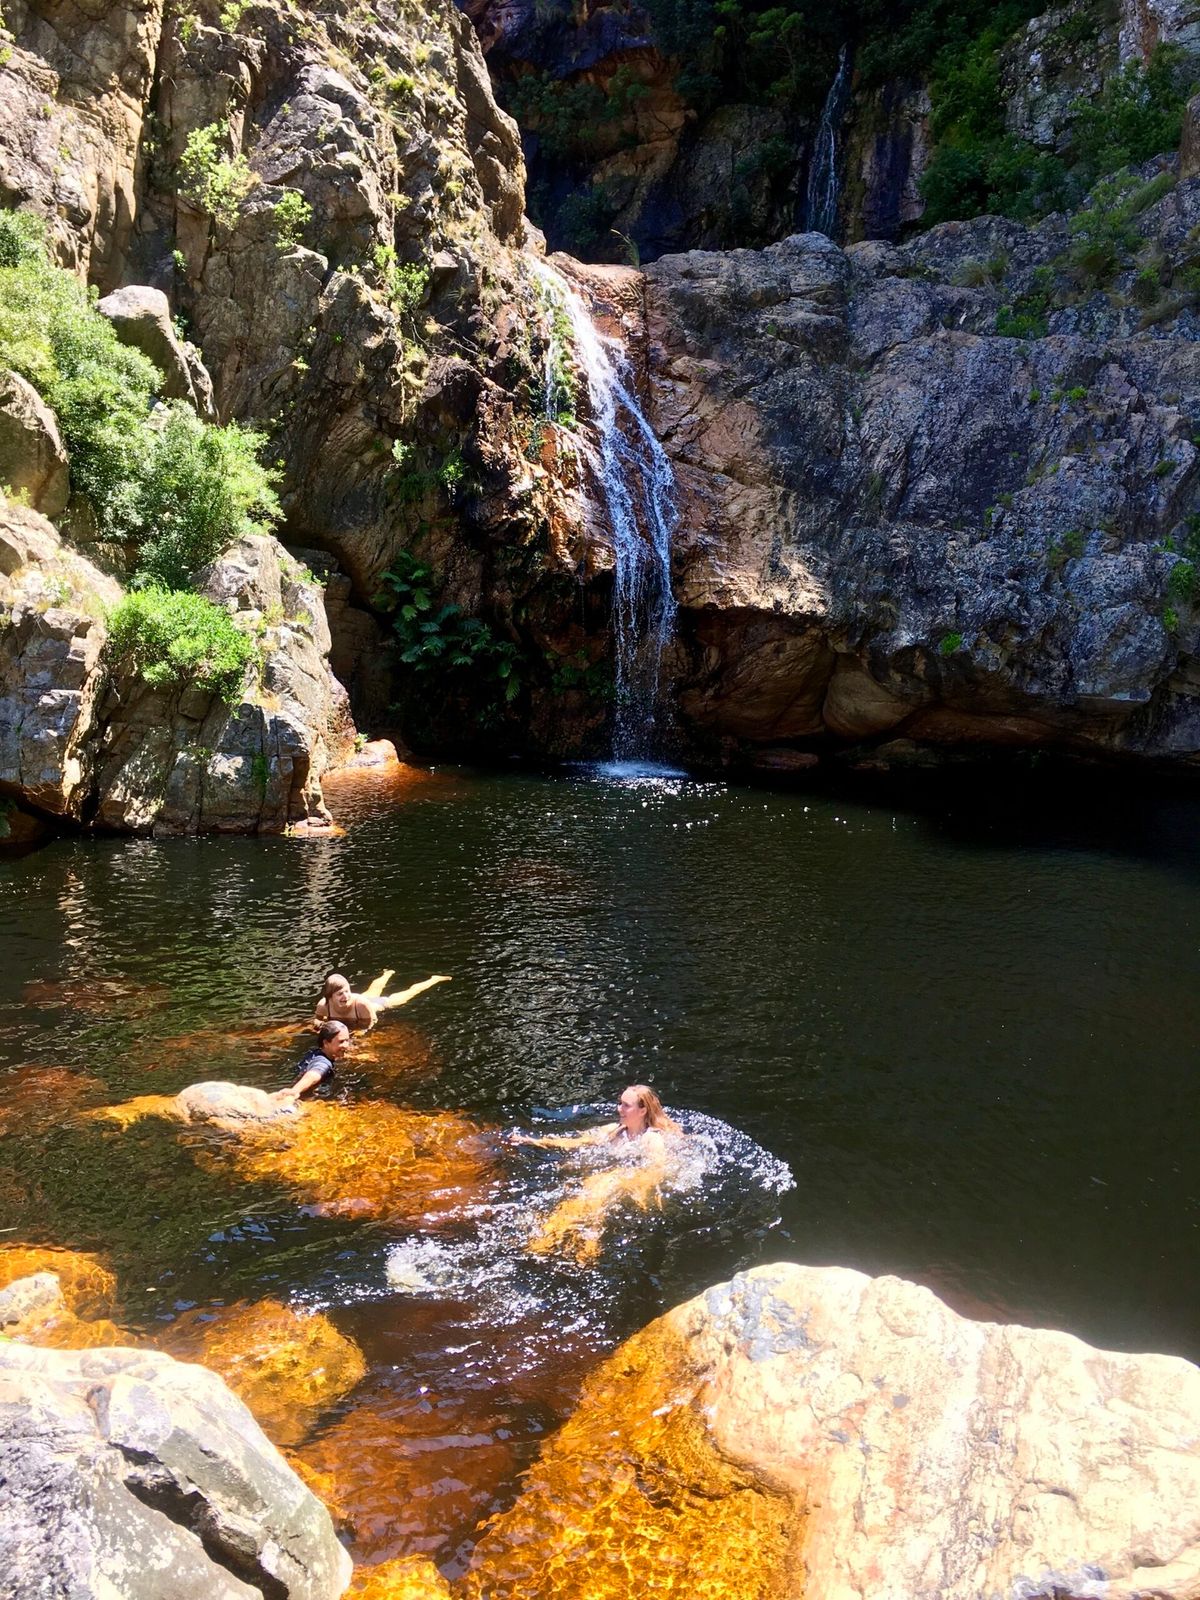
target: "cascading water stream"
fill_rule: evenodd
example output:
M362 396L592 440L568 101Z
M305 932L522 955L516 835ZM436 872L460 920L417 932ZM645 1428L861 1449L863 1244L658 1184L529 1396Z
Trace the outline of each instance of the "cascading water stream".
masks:
M838 137L850 83L850 55L848 45L844 43L840 48L837 71L823 106L812 155L806 199L806 229L835 237L838 225L839 195L838 166Z
M548 293L569 318L575 357L587 384L599 448L583 445L599 488L614 554L613 620L616 706L613 753L619 761L652 755L659 716L660 671L664 652L674 630L677 609L671 585L671 545L677 518L675 478L671 463L636 398L624 351L617 340L599 334L579 294L551 267L538 263L536 270ZM560 369L556 351L551 347L546 358L546 414L557 404L554 374Z

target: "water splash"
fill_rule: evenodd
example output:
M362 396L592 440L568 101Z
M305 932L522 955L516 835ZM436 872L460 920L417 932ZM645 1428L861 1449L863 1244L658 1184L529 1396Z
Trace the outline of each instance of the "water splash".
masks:
M613 754L626 760L649 755L654 748L660 715L660 676L663 654L674 631L677 608L671 585L671 546L678 515L673 467L637 400L624 351L618 340L600 334L578 292L547 264L536 263L537 276L568 317L575 356L587 385L599 448L582 445L601 497L614 555L613 619L616 709ZM556 402L550 379L559 358L552 341L546 356L546 409Z
M838 136L848 94L850 75L850 57L848 45L843 42L839 54L837 71L823 106L811 160L806 201L806 228L835 238L838 227L839 197L838 163Z

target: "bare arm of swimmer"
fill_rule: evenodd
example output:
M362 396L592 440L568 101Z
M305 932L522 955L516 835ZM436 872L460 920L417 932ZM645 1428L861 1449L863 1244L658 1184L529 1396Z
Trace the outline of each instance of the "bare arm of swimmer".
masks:
M586 1132L566 1135L552 1135L534 1136L515 1134L511 1135L511 1142L518 1145L527 1145L542 1148L570 1148L582 1145L602 1144L612 1139L619 1130L619 1124L609 1124Z

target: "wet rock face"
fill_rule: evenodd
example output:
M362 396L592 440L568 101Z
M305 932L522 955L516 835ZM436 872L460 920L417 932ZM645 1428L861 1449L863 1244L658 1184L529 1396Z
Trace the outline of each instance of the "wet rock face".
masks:
M646 270L649 348L656 423L678 471L683 501L675 564L680 613L679 704L694 735L714 753L753 761L764 748L808 740L816 750L901 735L931 745L1040 744L1190 759L1199 745L1192 660L1200 635L1187 569L1171 578L1188 543L1200 464L1194 440L1200 390L1189 312L1146 325L1118 300L1049 296L1045 336L996 337L996 319L1065 248L1061 222L1034 229L986 218L940 227L902 249L867 243L843 252L818 235L798 236L764 251L667 257ZM1186 234L1200 214L1200 183L1185 182L1140 219L1144 232L1187 254Z
M921 1600L973 1600L995 1594L1132 1597L1149 1592L1188 1600L1200 1592L1195 1505L1200 1469L1193 1442L1200 1422L1200 1370L1177 1358L1102 1353L1065 1334L966 1321L924 1289L898 1279L783 1264L743 1274L669 1313L624 1345L586 1386L579 1408L528 1475L523 1496L484 1533L467 1586L472 1597L515 1591L530 1599L627 1594L648 1548L655 1551L655 1593L670 1596L726 1595L857 1600L885 1594ZM731 1546L704 1531L738 1526L737 1575L726 1568ZM703 1506L694 1541L673 1536Z
M248 1600L267 1593L294 1600L337 1600L350 1576L350 1560L336 1540L328 1513L287 1466L242 1404L215 1374L159 1354L129 1350L59 1351L0 1344L0 1473L5 1484L5 1515L0 1521L0 1563L18 1593L64 1592L89 1600L116 1594L142 1600L167 1592L200 1600Z

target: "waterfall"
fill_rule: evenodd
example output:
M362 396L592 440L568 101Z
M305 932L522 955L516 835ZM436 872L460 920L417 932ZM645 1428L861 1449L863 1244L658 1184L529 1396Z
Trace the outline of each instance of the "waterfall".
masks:
M575 358L587 385L599 448L581 442L599 490L614 555L613 620L616 707L613 754L621 761L651 755L659 709L659 681L662 656L674 630L677 607L672 593L670 563L672 537L677 521L675 478L671 463L638 403L621 342L600 334L579 294L554 270L540 262L535 269L569 319Z
M829 90L822 110L811 158L806 200L806 230L824 233L831 238L835 237L838 226L839 193L838 188L838 134L846 103L850 72L850 57L848 45L843 42L839 54L837 72Z

